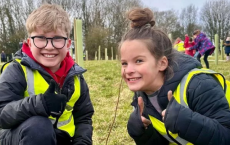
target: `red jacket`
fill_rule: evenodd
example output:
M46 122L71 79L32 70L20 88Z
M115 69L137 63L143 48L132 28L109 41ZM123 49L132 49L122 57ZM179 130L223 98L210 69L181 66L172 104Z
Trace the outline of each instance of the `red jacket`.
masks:
M191 42L190 44L189 39L189 37L187 36L185 36L184 45L185 48L189 48L195 45L195 42ZM189 55L193 57L196 51L197 50L185 50L185 54Z

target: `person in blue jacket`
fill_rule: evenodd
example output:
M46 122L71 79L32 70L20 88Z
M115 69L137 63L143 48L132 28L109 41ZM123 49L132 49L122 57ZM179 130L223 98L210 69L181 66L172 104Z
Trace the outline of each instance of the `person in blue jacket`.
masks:
M227 63L230 59L229 57L230 51L230 37L227 37L225 43L224 44L225 48L224 46L226 57L226 61Z
M119 46L119 51L121 66L121 74L128 87L134 94L132 105L134 109L129 118L127 125L128 133L134 140L137 145L160 145L179 144L216 145L218 144L225 145L230 145L230 115L229 104L225 96L225 93L219 80L213 74L199 73L202 67L199 61L187 55L180 53L172 48L172 43L166 34L160 30L154 28L153 12L147 8L136 8L130 10L127 16L131 23L131 28L123 37ZM194 76L190 71L198 73Z
M1 56L1 62L6 62L6 55L4 51L2 51Z

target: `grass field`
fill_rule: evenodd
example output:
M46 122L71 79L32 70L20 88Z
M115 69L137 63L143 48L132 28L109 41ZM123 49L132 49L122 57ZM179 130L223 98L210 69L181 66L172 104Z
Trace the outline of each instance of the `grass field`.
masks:
M120 65L118 61L87 61L83 63L85 67L88 71L84 75L89 87L90 91L91 99L94 106L95 112L93 119L93 125L94 129L93 134L93 144L98 145L105 145L107 136L108 136L109 128L111 124L113 119L117 101L121 79L120 74ZM121 92L119 105L118 106L116 121L113 128L108 141L108 145L135 145L134 141L130 138L127 132L126 126L127 122L129 116L132 111L132 108L130 104L132 100L133 93L129 91L124 82L123 83L123 88ZM226 79L230 80L230 62L227 63L220 60L217 66L214 61L210 61L210 68L225 75ZM204 64L203 59L202 60L202 64ZM214 59L212 56L210 59Z
M93 118L93 125L94 129L93 134L93 144L98 145L105 145L109 130L111 124L115 114L114 114L118 97L120 84L121 80L120 73L120 65L118 61L85 61L84 64L87 71L84 75L89 87L90 91L91 99L93 103L95 111ZM133 145L135 144L129 136L126 129L126 125L130 112L131 114L132 108L130 105L132 98L132 91L131 93L123 82L123 88L121 92L118 108L116 120L108 141L108 145Z

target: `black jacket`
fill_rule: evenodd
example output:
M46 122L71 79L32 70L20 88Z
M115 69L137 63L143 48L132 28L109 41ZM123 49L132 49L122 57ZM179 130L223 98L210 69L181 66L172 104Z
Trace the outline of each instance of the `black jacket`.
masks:
M180 82L184 75L192 69L201 67L200 63L193 58L189 56L182 54L178 54L177 58L177 65L174 66L174 75L172 79L165 81L159 92L158 97L158 102L162 110L167 109L164 122L166 128L170 131L174 133L178 133L180 137L196 145L215 145L219 144L224 145L230 145L230 114L229 105L225 97L225 93L219 83L212 75L204 74L200 74L192 78L188 86L187 93L187 100L189 108L185 108L185 107L177 103L175 99L172 99L169 103L167 96L167 92L170 90L174 91ZM144 101L145 106L143 115L149 119L148 114L162 121L162 117L160 113L153 107L146 94L142 92L135 92L134 99L132 104L135 108L134 112L130 116L127 127L130 135L135 141L139 145L169 145L168 141L163 137L154 129L152 125L149 125L147 129L145 129L141 121L138 105L137 98L138 96L142 96Z
M15 128L24 121L33 116L42 116L49 117L45 109L46 106L42 103L41 95L36 95L24 98L24 91L26 90L27 84L24 73L19 63L15 61L12 61L3 72L0 77L0 128L7 129ZM75 64L70 70L66 77L62 88L61 93L66 95L69 100L72 95L74 91L74 76L79 75L80 77L81 90L81 94L78 100L75 104L73 109L73 113L74 121L76 128L74 137L71 139L73 140L72 145L88 145L92 144L92 117L94 110L90 99L88 87L82 75L85 71L87 71ZM52 79L51 75L43 69L40 65L35 62L20 50L15 54L15 58L21 59L21 64L25 65L33 70L38 70L43 77L48 83ZM57 129L57 136L66 136L66 132ZM58 89L60 87L55 87Z

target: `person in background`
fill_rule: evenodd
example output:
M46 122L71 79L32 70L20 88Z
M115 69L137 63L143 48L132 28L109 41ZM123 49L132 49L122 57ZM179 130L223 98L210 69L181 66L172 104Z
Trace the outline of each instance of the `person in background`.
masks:
M89 90L83 74L86 70L77 65L73 60L69 54L69 48L71 44L70 34L71 30L71 22L67 13L61 6L53 4L43 4L29 15L26 22L26 28L29 36L26 43L23 44L22 48L16 53L13 61L3 66L3 71L0 77L0 144L3 145L86 145L92 145L92 117L94 110L90 99Z
M207 69L208 68L209 68L208 56L212 54L214 52L215 48L216 47L212 44L211 40L206 37L206 35L199 30L195 30L193 34L193 36L195 39L195 45L189 48L186 49L189 50L196 50L200 53L197 55L197 59L200 63L201 62L200 60L201 56L205 55L204 56L204 61Z
M2 51L1 54L1 62L6 62L6 55L4 51Z
M188 144L203 145L218 145L216 144L226 145L230 145L230 113L228 101L225 96L225 92L220 83L212 74L200 73L187 78L187 74L192 75L191 70L193 72L207 69L201 69L201 65L199 61L185 54L179 52L172 48L172 43L166 34L160 30L154 28L153 12L147 8L136 8L130 10L127 15L131 23L131 29L123 36L118 48L118 50L121 66L121 74L129 89L134 92L133 102L130 104L135 108L128 119L127 128L129 134L134 140L137 145L166 145L173 144L184 145Z
M226 57L226 61L227 63L230 59L229 57L230 51L230 37L227 37L225 43L224 42L225 50Z
M181 38L178 37L175 41L174 44L174 49L178 50L180 52L184 53L185 52L184 43L181 39Z
M189 50L185 49L193 46L195 45L195 44L192 38L189 38L188 34L185 35L184 46L185 50L185 54L189 55L193 57L196 51L197 50Z

